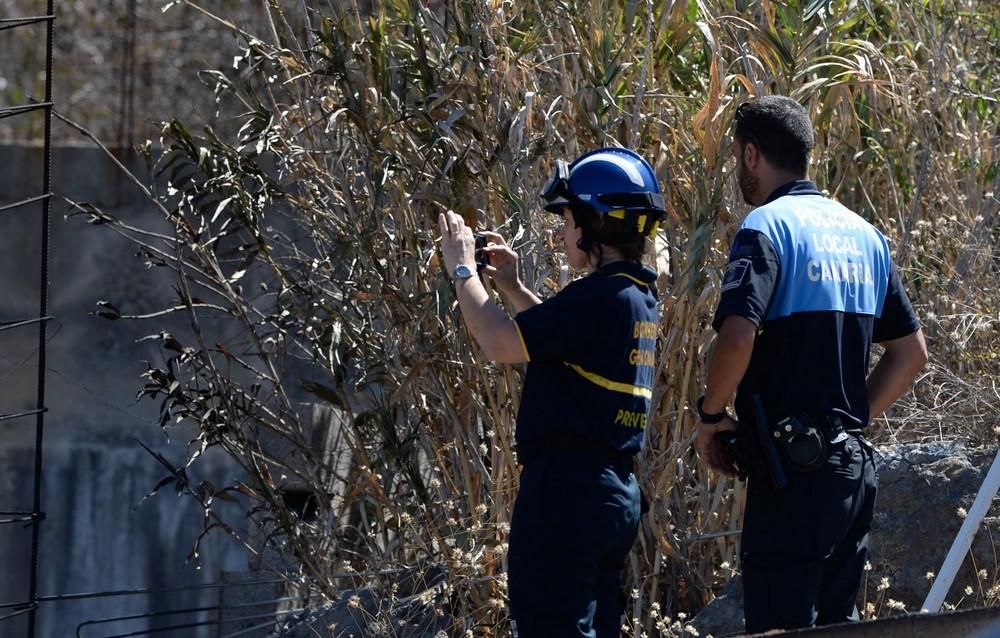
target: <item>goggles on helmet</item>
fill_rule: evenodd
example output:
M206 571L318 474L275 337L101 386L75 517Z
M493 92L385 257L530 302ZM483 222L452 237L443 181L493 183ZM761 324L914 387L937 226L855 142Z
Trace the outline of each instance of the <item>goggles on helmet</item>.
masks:
M569 187L570 167L568 162L558 159L555 166L553 173L543 188L540 194L545 201L547 210L550 205L559 205L566 204L577 199Z

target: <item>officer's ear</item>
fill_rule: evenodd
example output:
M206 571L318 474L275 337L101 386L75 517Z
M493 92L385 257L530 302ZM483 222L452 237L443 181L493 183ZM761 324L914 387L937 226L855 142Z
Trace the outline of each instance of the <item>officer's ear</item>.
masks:
M760 150L753 141L747 141L741 145L741 149L742 161L745 166L752 171L756 171L759 163L762 157Z

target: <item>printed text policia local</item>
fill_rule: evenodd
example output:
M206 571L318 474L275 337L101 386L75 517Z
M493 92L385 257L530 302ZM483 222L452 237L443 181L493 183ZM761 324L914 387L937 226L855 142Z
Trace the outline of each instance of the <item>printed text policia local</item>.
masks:
M811 233L812 244L817 253L830 254L832 259L810 259L807 264L806 274L809 280L814 282L829 281L873 285L874 279L870 265L865 262L850 261L850 257L862 257L864 253L859 246L857 237L827 232ZM824 214L810 209L797 209L792 211L801 225L830 231L865 232L868 228L867 223L856 215Z

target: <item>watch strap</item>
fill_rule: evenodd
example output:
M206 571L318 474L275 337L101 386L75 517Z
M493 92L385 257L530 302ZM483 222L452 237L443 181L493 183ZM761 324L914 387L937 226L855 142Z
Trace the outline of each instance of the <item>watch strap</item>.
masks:
M724 408L721 412L715 413L706 413L703 409L703 404L705 397L703 394L702 396L698 398L696 405L700 421L706 424L715 424L720 422L728 416L727 412Z

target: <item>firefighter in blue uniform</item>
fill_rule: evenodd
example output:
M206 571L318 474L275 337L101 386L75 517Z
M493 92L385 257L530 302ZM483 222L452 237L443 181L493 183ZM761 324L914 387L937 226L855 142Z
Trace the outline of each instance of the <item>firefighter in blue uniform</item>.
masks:
M583 155L570 164L560 161L542 194L547 210L563 217L559 233L571 268L587 273L544 302L522 284L517 274L517 256L497 233L488 233L489 273L516 314L513 320L491 301L475 272L472 231L452 212L441 215L442 256L455 282L460 307L467 326L489 359L503 363L528 362L515 433L519 461L523 466L511 524L508 559L508 590L515 635L521 638L618 637L624 605L620 574L638 531L641 496L632 468L632 456L641 448L650 412L658 318L655 273L641 265L647 239L665 214L663 197L651 166L635 152L620 148L602 148Z
M768 96L741 104L735 116L734 149L739 186L746 202L755 207L744 219L733 242L713 325L718 334L708 365L707 387L699 402L698 450L712 468L726 473L749 472L741 551L747 632L822 625L858 619L855 603L865 564L877 484L872 450L861 434L864 427L903 394L927 358L923 334L893 264L885 237L859 216L823 194L805 177L814 134L804 107L788 97ZM762 422L780 461L780 484L761 461L767 447L748 432ZM745 467L735 468L720 431L739 431L736 447ZM886 351L869 373L871 343L881 343ZM739 425L724 410L733 392Z

